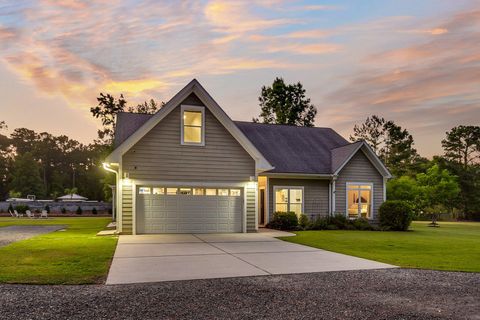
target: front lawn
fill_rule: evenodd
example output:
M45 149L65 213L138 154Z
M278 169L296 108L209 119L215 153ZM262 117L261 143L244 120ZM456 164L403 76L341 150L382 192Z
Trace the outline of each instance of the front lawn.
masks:
M57 231L10 244L4 247L0 247L0 283L58 284L80 284L101 283L105 280L115 248L118 237L112 236L97 237L96 233L104 228L112 220L108 218L95 218L79 217L77 218L55 218L43 220L23 218L19 219L9 218L0 218L0 227L15 225L67 225L66 231Z
M480 223L456 222L440 222L440 228L427 227L429 222L413 222L409 232L351 231L305 231L295 232L298 236L281 238L282 240L355 256L378 261L408 268L413 268L456 271L480 272Z

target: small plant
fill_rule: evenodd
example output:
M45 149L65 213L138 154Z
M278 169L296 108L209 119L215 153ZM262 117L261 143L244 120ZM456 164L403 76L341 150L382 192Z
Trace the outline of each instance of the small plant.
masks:
M272 221L266 226L269 228L283 230L291 230L295 229L298 225L298 220L297 215L293 212L275 212Z
M306 214L301 214L299 219L298 221L298 225L303 229L307 229L310 223L308 216L304 215Z
M67 212L66 208L64 206L63 208L62 206L61 211L62 214L66 214Z
M12 212L13 214L14 208L11 203L10 203L7 210L9 211L7 212Z
M44 207L44 211L45 210L48 212L46 213L50 213L50 209L49 205L47 205Z
M97 215L98 213L96 208L95 207L92 209L92 213L93 215Z
M83 212L82 208L79 206L78 206L76 210L76 214L79 215L81 215Z
M413 212L412 208L406 201L396 200L387 200L380 206L379 213L379 218L380 226L385 229L396 231L407 231L413 218Z

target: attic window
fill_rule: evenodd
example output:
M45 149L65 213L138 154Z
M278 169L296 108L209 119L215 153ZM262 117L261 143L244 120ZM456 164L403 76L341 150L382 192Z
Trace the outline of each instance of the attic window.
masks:
M196 106L188 106L182 105L181 110L181 145L198 145L202 146L205 145L205 125L204 108Z

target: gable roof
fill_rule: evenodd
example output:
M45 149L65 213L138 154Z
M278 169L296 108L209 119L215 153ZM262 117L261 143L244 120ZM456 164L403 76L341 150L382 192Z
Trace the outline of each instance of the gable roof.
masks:
M268 172L277 173L323 174L332 174L331 157L330 150L337 148L341 146L350 145L343 137L330 128L308 127L298 127L286 125L268 124L235 121L235 123L252 142L264 155L267 159L275 168Z
M190 94L194 93L226 129L252 157L255 161L257 171L266 171L274 168L238 128L223 110L200 84L196 79L193 79L158 111L150 117L125 139L118 144L111 154L107 156L106 161L112 163L119 163L123 154L133 147L141 138L151 130L164 118L187 98ZM132 130L124 130L125 136Z
M331 150L332 160L332 175L338 175L339 173L355 154L361 150L370 161L375 168L379 171L381 175L387 178L391 178L392 176L390 172L373 150L364 140L360 140L351 144Z
M331 172L337 172L347 161L361 146L361 141L356 141L358 142L351 143L331 150Z

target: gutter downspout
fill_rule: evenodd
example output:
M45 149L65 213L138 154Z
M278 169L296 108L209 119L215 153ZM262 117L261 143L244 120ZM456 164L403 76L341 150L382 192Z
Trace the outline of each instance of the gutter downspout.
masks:
M332 177L332 217L335 213L336 209L336 183L337 177L338 176L334 175Z
M115 179L116 183L115 188L112 188L113 201L112 202L112 220L115 221L117 220L117 211L116 213L117 207L116 205L117 201L118 179L118 172L111 168L107 163L103 163L103 167L106 171L113 172L115 175Z

